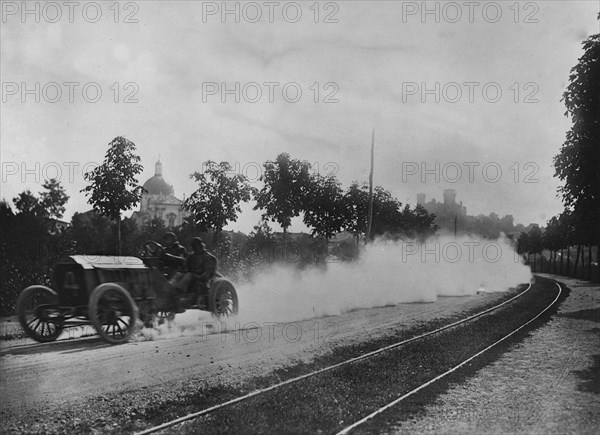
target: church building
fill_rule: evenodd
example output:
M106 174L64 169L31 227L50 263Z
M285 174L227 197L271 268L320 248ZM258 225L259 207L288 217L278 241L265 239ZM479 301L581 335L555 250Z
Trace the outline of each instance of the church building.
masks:
M155 165L155 172L154 176L147 180L143 186L145 191L142 195L139 211L134 212L132 216L140 227L145 223L157 217L162 219L167 227L171 228L182 225L189 212L181 208L183 201L175 197L173 186L167 183L162 176L163 170L162 164L159 159Z

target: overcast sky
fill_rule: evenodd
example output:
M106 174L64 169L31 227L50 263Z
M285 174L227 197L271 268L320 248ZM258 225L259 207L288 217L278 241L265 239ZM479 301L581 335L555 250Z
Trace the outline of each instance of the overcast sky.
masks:
M372 128L376 133L375 182L390 190L401 202L415 204L418 191L442 201L442 190L455 187L469 214L512 214L518 223L542 223L561 210L552 162L570 126L561 97L568 83L569 72L582 54L581 41L598 31L598 1L487 2L428 2L426 12L422 2L365 1L316 2L228 2L229 14L222 15L222 2L145 1L124 3L82 2L78 4L27 2L2 2L1 57L2 90L1 123L2 196L9 201L26 188L38 193L45 178L58 176L70 196L65 217L91 208L80 191L85 185L81 171L90 163L101 163L108 143L119 134L135 142L144 167L141 184L154 174L154 164L160 156L166 181L173 185L179 199L196 189L189 176L207 160L227 161L254 180L261 164L283 152L311 162L322 174L335 173L343 184L367 180ZM231 228L250 232L260 213L246 211ZM303 230L298 223L291 230Z

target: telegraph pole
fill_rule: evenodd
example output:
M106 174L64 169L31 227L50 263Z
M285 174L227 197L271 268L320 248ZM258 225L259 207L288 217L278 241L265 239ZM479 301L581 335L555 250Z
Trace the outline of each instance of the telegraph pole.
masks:
M455 215L454 224L454 236L456 240L457 237L457 215Z
M370 240L371 234L372 223L373 207L373 183L374 161L374 150L375 142L374 144L375 133L373 128L372 135L371 158L369 181L369 193L368 216L368 220L367 227L365 245Z

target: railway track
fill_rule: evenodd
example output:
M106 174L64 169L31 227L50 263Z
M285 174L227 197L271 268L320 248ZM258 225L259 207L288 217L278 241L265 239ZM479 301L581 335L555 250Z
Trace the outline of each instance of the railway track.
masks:
M296 383L301 382L352 364L370 359L384 353L435 335L452 328L464 325L496 310L520 298L531 290L532 286L530 283L527 288L515 296L501 303L470 316L432 331L409 338L380 348L356 357L350 358L338 363L277 383L265 388L259 389L224 402L146 429L136 434L140 435L155 433L194 419L207 416L228 407L266 394ZM563 290L557 282L558 292L556 298L547 306L535 316L482 350L478 352L441 374L413 389L346 427L338 433L345 434L349 432L411 396L444 378L490 350L518 332L537 319L552 307L559 299Z
M490 345L441 374L413 389L407 393L390 402L368 415L358 420L337 433L336 435L344 435L350 433L351 431L377 416L406 399L456 371L481 355L487 352L512 336L536 320L552 307L559 299L562 293L561 285L556 282L558 288L558 292L554 300L534 317Z

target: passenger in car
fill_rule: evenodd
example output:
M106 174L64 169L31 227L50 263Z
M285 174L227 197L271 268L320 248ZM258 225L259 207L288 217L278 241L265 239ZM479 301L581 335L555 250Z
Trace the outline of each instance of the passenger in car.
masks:
M208 280L215 276L217 269L217 258L211 254L206 250L206 246L200 237L196 237L191 240L192 253L186 258L186 265L187 273L174 285L184 292L194 289L199 286L201 290L205 290Z

